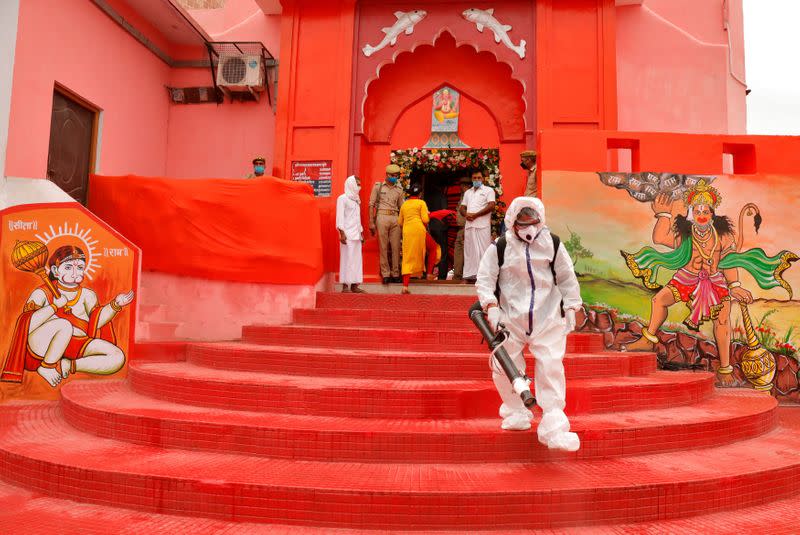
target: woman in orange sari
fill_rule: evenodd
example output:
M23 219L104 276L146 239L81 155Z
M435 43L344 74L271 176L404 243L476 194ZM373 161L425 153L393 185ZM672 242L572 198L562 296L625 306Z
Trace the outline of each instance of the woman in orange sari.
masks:
M415 183L410 190L410 196L401 207L397 223L402 227L402 267L403 285L402 294L410 293L409 286L410 278L421 276L425 268L424 263L426 247L426 226L429 221L429 213L426 203L420 199L421 187Z

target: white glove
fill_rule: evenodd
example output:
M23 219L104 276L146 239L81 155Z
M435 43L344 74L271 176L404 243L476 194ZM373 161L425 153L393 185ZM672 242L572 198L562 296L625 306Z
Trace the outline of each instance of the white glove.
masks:
M490 325L495 332L500 321L500 310L498 306L494 306L488 309L487 318Z
M574 331L576 326L576 311L573 309L569 309L565 311L565 326L564 331L566 335Z

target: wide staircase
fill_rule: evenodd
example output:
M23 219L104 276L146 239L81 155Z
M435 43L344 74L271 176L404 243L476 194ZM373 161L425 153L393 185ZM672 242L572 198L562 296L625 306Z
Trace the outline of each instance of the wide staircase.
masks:
M502 432L497 414L499 400L490 377L488 352L465 314L474 297L453 295L363 295L320 293L315 310L296 310L292 326L244 326L240 342L189 343L180 359L132 358L127 380L69 381L59 402L13 402L0 405L0 461L5 484L0 485L0 500L13 505L0 514L0 530L27 518L44 531L55 524L68 533L162 533L334 532L338 530L448 530L454 532L577 528L575 533L654 533L705 526L700 532L782 532L781 518L794 522L800 488L800 418L767 395L743 390L716 390L712 373L657 371L654 354L606 352L600 334L571 334L565 364L568 382L567 413L583 444L577 453L553 452L538 443L534 431Z

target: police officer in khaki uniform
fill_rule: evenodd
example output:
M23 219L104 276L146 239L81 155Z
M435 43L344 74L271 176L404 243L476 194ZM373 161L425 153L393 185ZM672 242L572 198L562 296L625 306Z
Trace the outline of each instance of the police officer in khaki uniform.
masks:
M526 187L523 196L530 197L539 197L539 191L536 174L537 168L537 153L533 150L525 150L520 155L520 165L527 173Z
M370 196L370 230L373 235L378 234L380 257L380 269L384 284L391 282L401 283L400 274L400 257L402 230L397 221L400 209L405 197L402 187L397 184L401 171L399 166L393 164L386 167L386 181L375 183ZM391 247L391 270L388 259L389 249Z

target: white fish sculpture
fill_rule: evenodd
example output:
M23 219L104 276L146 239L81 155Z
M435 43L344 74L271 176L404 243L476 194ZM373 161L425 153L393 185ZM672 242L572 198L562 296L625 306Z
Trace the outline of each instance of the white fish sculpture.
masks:
M526 40L521 40L519 45L514 45L507 33L512 29L512 26L501 24L494 16L494 9L483 10L474 8L471 8L464 11L461 15L468 21L475 24L479 32L483 32L485 26L494 33L495 42L502 43L513 51L523 60L526 53Z
M363 47L363 53L368 57L384 48L388 45L395 45L398 37L403 33L410 36L413 32L415 25L427 16L427 12L423 10L414 10L407 12L398 11L394 13L397 20L394 25L381 29L385 35L381 42L374 47L368 44Z

